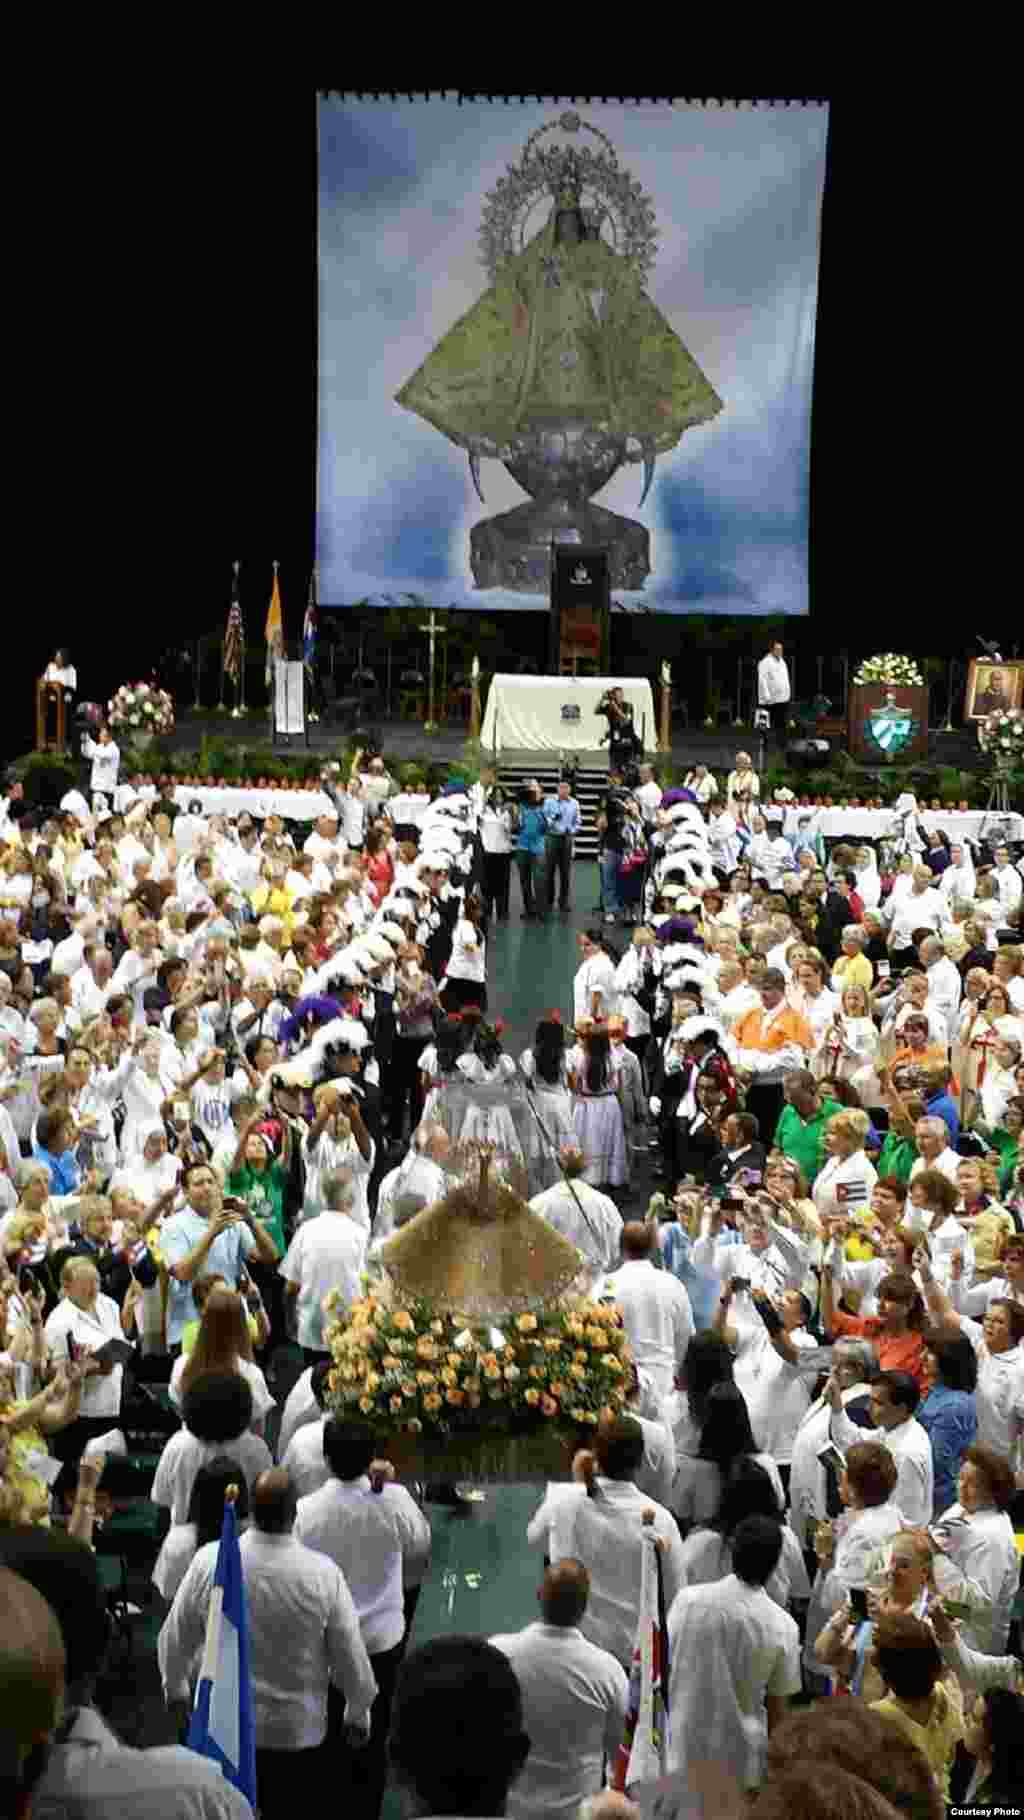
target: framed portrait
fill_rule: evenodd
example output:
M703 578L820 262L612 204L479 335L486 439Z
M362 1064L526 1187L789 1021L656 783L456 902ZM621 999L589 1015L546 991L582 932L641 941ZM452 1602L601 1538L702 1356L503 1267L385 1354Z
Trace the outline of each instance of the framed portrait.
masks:
M965 706L965 720L976 720L999 710L1020 707L1024 698L1024 664L1017 662L997 662L991 659L972 659L969 666Z

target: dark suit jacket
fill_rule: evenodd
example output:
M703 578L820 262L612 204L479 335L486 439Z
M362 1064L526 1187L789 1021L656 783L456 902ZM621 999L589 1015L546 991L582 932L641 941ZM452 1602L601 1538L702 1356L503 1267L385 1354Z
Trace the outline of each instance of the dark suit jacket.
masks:
M720 1150L708 1161L705 1171L705 1180L709 1186L719 1187L734 1179L742 1169L754 1169L763 1171L766 1158L765 1146L756 1142L746 1147L736 1158L731 1158L726 1150Z

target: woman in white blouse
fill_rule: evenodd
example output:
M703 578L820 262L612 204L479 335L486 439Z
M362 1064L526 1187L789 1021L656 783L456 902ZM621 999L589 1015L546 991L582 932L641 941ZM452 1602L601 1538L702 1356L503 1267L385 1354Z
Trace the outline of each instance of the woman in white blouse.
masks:
M838 997L826 985L826 967L822 957L807 950L797 969L797 984L793 996L794 1008L802 1015L814 1034L816 1047L811 1062L812 1072L819 1076L825 1072L823 1050L826 1036L839 1005Z
M43 682L61 684L67 694L77 693L77 675L75 667L68 661L68 654L59 648L44 671Z
M870 1127L869 1117L862 1109L846 1108L829 1119L825 1129L825 1145L827 1161L814 1182L812 1196L820 1219L866 1212L878 1174L863 1149Z
M483 931L483 915L479 899L470 892L464 900L463 911L453 929L452 948L446 971L441 982L443 1005L449 1013L461 1012L468 1004L486 1010L487 1000L486 971L486 941Z

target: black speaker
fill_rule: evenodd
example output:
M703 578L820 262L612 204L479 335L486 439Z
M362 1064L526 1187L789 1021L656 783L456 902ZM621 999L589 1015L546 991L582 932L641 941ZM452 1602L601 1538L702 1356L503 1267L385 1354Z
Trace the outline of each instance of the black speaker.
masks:
M577 545L555 544L552 549L550 668L559 674L563 650L571 648L593 660L600 671L607 661L608 618L610 603L610 568L608 551L604 548Z

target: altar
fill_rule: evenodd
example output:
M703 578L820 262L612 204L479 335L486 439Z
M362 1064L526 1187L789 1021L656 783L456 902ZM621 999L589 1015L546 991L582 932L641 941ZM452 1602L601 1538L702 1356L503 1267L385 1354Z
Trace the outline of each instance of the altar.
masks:
M609 689L618 685L633 709L633 724L646 749L652 752L658 745L652 686L646 677L549 676L496 674L491 681L480 739L486 751L582 752L596 750L607 729L607 720L597 713L597 704Z

